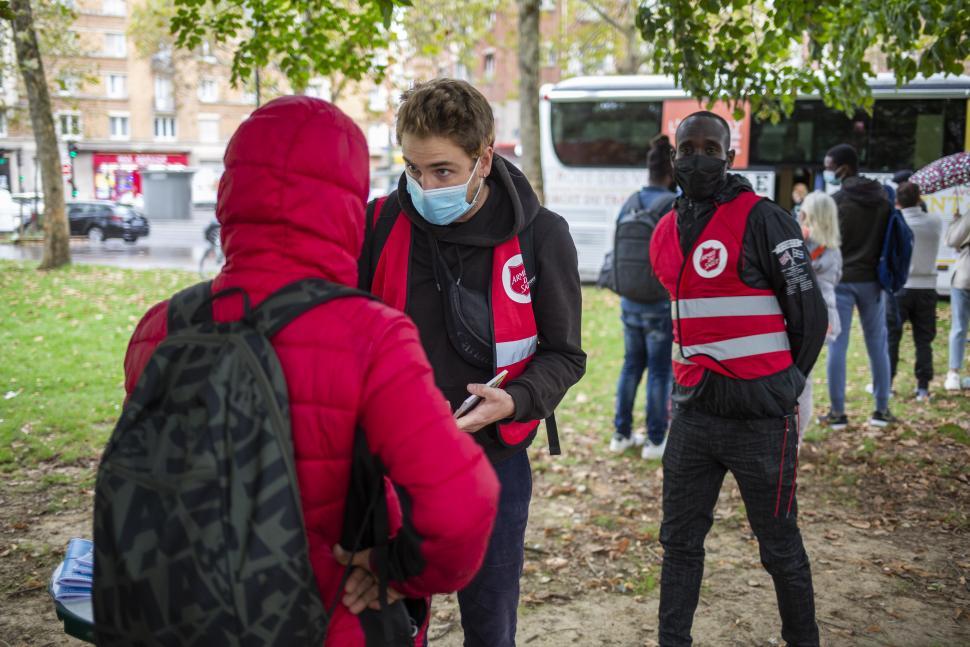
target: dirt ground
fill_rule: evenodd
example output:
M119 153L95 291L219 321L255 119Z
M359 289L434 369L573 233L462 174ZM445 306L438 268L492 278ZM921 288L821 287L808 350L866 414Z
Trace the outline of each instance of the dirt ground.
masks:
M965 442L970 421L960 420L946 428L902 428L884 433L852 428L803 445L799 482L800 523L813 566L820 629L824 645L896 646L903 647L970 645L970 449ZM583 645L655 645L661 551L658 540L662 470L657 462L647 463L632 453L619 457L608 455L590 429L563 429L567 455L551 460L541 446L532 450L535 484L517 644L532 647ZM7 477L0 492L0 647L80 645L62 633L46 592L46 581L71 536L90 536L91 489L94 463L65 467L42 466ZM738 490L729 476L717 507L715 526L707 541L707 568L694 629L695 645L784 645L770 578L760 565L756 543L747 526ZM457 647L462 640L454 596L436 600L430 641L437 647Z

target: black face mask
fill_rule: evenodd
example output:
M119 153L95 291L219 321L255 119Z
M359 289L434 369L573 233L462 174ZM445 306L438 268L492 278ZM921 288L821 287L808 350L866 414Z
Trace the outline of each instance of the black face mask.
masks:
M682 189L687 198L693 201L702 201L711 198L721 185L726 174L727 160L715 158L703 155L694 154L675 161L674 169L675 179Z

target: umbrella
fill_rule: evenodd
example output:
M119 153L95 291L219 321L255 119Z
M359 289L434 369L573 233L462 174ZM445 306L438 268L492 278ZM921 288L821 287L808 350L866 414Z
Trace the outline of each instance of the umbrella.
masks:
M961 152L937 160L925 166L916 172L908 180L917 184L923 194L929 194L962 184L970 184L970 152Z

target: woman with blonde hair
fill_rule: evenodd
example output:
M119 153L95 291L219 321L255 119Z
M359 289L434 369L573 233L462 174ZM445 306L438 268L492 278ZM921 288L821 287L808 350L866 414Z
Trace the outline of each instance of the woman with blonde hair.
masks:
M799 212L799 220L815 274L827 308L829 323L825 344L831 344L841 332L840 318L836 307L835 288L841 279L842 271L841 239L838 218L838 208L832 197L822 191L814 191L804 199ZM800 440L812 417L812 379L810 375L806 377L806 386L799 400L799 438Z

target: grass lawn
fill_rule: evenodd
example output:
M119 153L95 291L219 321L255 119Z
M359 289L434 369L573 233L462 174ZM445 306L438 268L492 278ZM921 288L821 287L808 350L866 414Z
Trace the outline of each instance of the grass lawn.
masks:
M127 342L137 322L149 306L197 280L192 273L169 271L138 271L78 265L54 272L38 273L30 263L0 262L0 421L0 470L5 471L54 459L61 464L97 457L119 412L123 398L123 361ZM624 352L617 297L608 291L587 287L584 292L583 344L589 356L586 377L568 393L559 410L559 420L567 429L606 440L611 434L615 385ZM904 339L893 407L898 416L938 427L968 443L966 432L953 423L954 416L970 413L968 398L953 396L936 398L931 404L918 406L913 400L912 340ZM863 391L868 381L868 365L862 336L856 320L849 352L848 414L857 422L867 417L873 407L871 397ZM938 335L934 347L938 377L932 386L940 393L945 369L949 305L940 301ZM814 374L816 412L827 408L823 352ZM636 424L643 427L643 388L639 389ZM816 427L807 440L818 440L824 433Z
M123 402L123 360L128 339L142 314L153 304L195 280L191 273L164 271L131 271L79 265L43 274L27 263L0 262L0 447L0 472L55 459L63 464L99 455Z

